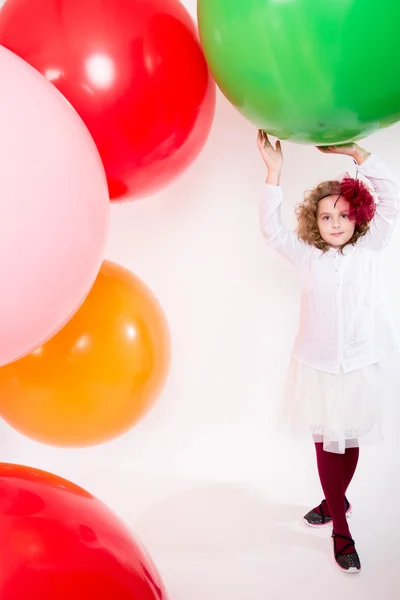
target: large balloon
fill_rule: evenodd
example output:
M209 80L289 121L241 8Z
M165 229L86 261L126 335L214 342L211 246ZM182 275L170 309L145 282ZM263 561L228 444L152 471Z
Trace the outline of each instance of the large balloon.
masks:
M26 354L55 334L78 308L94 282L102 261L109 219L109 200L103 166L93 141L79 116L51 84L29 65L4 48L0 48L0 340L0 365L6 364Z
M399 41L400 3L389 0L372 1L348 0L198 0L198 15L200 35L209 65L221 90L243 115L259 127L280 138L301 142L324 145L349 141L391 124L400 119L400 65L398 47Z
M22 466L0 463L0 598L4 600L168 600L162 581L146 551L139 545L121 521L103 504L84 490L66 480L46 472Z
M215 85L210 76L192 19L178 0L38 0L7 0L0 14L0 42L23 58L51 80L79 112L97 144L107 173L111 198L126 199L148 195L157 191L185 169L199 153L209 133L215 106Z
M152 293L136 276L116 264L105 261L92 290L79 310L61 332L47 343L19 361L0 369L0 415L13 427L27 436L47 444L76 447L98 444L114 438L129 429L150 407L163 387L169 368L169 333L164 313Z

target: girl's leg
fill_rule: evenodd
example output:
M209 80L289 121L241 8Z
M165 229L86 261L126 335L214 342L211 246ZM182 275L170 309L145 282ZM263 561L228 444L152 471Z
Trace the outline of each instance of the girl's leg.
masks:
M359 455L358 439L352 439L350 440L346 440L346 446L343 463L343 473L344 489L345 495L354 475L358 463ZM323 500L320 505L313 508L312 511L313 511L320 515L322 508L324 516L331 516L326 500ZM318 442L322 442L322 436L313 435L315 445Z
M345 483L344 478L345 464L345 455L336 453L328 452L323 450L323 443L317 442L315 444L318 470L321 484L323 489L333 524L333 529L336 534L351 537L347 521L345 509ZM337 539L336 544L337 551L340 551L347 543L346 541ZM354 552L354 545L346 549L346 554ZM349 467L348 478L352 470Z
M358 463L359 455L359 449L357 440L355 440L354 445L351 447L346 448L344 458L344 488L345 494L352 480Z

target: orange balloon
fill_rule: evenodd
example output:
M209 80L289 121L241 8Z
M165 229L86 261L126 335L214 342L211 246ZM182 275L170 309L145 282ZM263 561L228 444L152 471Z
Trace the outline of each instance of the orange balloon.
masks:
M64 329L48 342L27 356L0 369L0 414L13 427L24 435L47 444L66 447L82 447L101 443L114 438L127 431L149 408L160 393L167 378L170 360L170 336L165 316L158 302L145 284L129 271L114 263L105 261L91 291L81 307Z

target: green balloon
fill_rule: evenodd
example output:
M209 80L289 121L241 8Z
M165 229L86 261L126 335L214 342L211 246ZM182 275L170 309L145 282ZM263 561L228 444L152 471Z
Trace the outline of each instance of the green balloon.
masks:
M296 142L323 145L343 143L363 137L400 119L400 1L390 0L198 0L198 18L201 41L211 70L221 91L241 113L258 127L282 139L289 139Z

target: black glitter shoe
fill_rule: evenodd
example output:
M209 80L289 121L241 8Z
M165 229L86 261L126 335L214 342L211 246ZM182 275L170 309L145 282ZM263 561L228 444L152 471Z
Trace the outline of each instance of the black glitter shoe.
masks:
M349 537L339 534L335 534L333 531L332 536L334 555L336 564L341 571L347 573L352 574L360 572L361 568L360 560L357 552L355 549L355 543L353 539ZM348 542L338 553L336 550L335 539L342 539ZM354 551L348 554L343 553L351 546L354 546Z
M306 514L303 518L303 520L308 526L317 528L321 528L326 527L332 524L332 519L330 515L326 515L324 511L324 506L326 506L326 500L324 499L321 503L318 508L320 512L319 514L314 508ZM345 506L347 519L351 515L352 507L345 496Z

